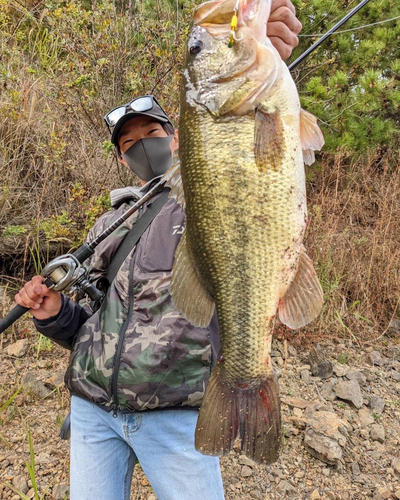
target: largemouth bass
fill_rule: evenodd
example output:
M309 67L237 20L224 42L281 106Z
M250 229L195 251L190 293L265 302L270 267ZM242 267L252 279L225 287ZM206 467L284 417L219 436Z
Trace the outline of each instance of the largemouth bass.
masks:
M176 306L187 319L197 326L208 326L216 306L221 333L221 346L218 360L211 376L200 411L195 438L196 448L204 454L223 455L230 451L236 439L240 437L242 451L255 461L271 463L278 458L281 425L278 386L271 364L271 343L276 316L290 328L296 329L315 319L323 304L322 290L312 264L302 245L307 222L304 158L308 164L313 160L313 151L322 148L323 137L314 117L300 109L298 94L288 69L266 36L266 24L270 11L271 0L239 0L238 21L233 47L228 46L235 1L222 0L203 3L196 11L188 44L180 107L180 149L181 171L187 218L186 228L175 255L171 291ZM180 197L183 188L175 176L170 182L173 196Z

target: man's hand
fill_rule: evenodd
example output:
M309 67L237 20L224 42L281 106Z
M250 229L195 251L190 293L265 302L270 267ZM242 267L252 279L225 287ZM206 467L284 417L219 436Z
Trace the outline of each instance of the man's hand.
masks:
M290 0L272 0L271 13L267 25L267 34L272 43L279 53L282 59L287 59L291 54L294 48L298 45L299 41L297 36L302 29L302 25L296 17L295 9Z
M61 293L48 288L43 283L44 278L41 276L34 276L31 281L27 282L23 288L15 295L15 300L19 305L30 308L30 313L39 320L47 319L57 315L61 308Z

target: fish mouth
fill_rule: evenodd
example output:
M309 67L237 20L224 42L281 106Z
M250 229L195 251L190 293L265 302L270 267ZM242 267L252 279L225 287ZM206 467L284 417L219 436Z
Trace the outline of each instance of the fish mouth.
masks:
M271 0L238 0L212 0L202 4L196 9L194 17L194 25L201 26L206 29L215 38L220 38L230 33L232 19L237 7L237 28L240 32L240 28L244 26L251 29L253 35L259 42L264 43L266 39L266 25L270 14L271 6Z
M233 115L243 115L253 112L280 76L281 60L277 52L275 52L266 34L266 25L270 12L271 0L212 0L199 6L194 15L194 24L188 46L188 70L184 74L189 102L194 105L200 105L217 118ZM228 42L231 32L231 20L237 12L237 25L233 46ZM200 39L204 48L193 56L192 49ZM201 70L203 63L205 70Z

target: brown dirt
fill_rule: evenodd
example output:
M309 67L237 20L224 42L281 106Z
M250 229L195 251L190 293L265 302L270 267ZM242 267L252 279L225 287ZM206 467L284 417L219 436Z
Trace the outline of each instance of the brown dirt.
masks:
M396 339L384 337L374 347L357 345L348 340L338 342L324 338L320 344L325 355L335 364L339 361L368 374L368 381L361 389L366 404L372 396L380 396L387 402L382 415L373 413L376 422L384 426L386 436L383 444L372 440L367 429L363 428L358 419L358 410L343 401L325 401L320 394L325 381L315 376L304 382L301 372L307 369L310 347L292 339L288 342L274 342L274 362L281 372L280 387L282 398L295 397L325 405L338 416L348 421L352 427L339 467L328 465L311 456L304 446L304 430L296 427L290 419L294 413L303 417L305 412L282 403L283 427L283 444L280 459L272 466L248 464L237 448L221 461L223 477L227 499L231 500L292 498L297 499L326 499L400 498L400 484L398 472L393 469L393 460L399 456L400 432L399 424L400 410L400 383L391 376L399 364L393 356ZM36 463L35 474L40 494L49 500L64 498L57 493L57 488L68 485L68 442L59 440L60 426L69 409L69 394L62 384L55 388L49 384L53 391L43 400L30 389L24 388L9 407L1 413L0 442L0 499L17 499L21 497L3 483L23 484L24 478L28 483L27 497L33 498L33 491L25 462L30 460L27 429L31 431ZM59 346L47 343L39 347L39 335L32 332L29 320L23 322L12 332L2 336L0 346L0 408L15 391L28 372L33 372L46 384L52 376L61 375L67 365L68 353ZM137 467L134 474L131 500L155 500L155 496L143 472ZM21 359L7 355L5 348L20 338L29 338L29 349ZM372 349L380 352L387 360L386 367L372 366L370 359ZM359 465L360 472L354 471L355 462Z

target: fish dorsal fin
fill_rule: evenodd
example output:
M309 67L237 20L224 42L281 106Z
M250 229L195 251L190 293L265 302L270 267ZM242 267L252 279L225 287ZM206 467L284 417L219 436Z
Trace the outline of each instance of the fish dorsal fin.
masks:
M172 273L171 291L172 299L176 307L183 316L191 323L195 326L202 327L207 327L210 323L214 313L215 305L211 296L209 295L200 281L198 273L190 257L186 242L186 233L184 232L176 250Z
M281 118L279 111L267 112L263 107L257 107L255 117L255 158L256 164L260 172L266 172L268 169L279 170L282 162L285 144L285 140Z
M278 308L280 321L290 328L295 329L301 328L311 322L318 316L323 304L323 291L314 268L312 261L308 256L303 246L300 253L297 271L294 279L285 295L281 300Z
M302 145L304 163L307 165L311 165L315 160L314 150L321 150L325 141L319 126L318 127L317 119L314 115L302 109L300 110L300 133Z
M181 205L183 210L185 207L185 201L184 192L179 162L174 163L162 177L161 181L165 181L165 186L170 188L171 191L168 197L176 199L174 200Z

